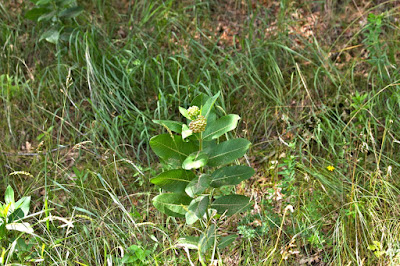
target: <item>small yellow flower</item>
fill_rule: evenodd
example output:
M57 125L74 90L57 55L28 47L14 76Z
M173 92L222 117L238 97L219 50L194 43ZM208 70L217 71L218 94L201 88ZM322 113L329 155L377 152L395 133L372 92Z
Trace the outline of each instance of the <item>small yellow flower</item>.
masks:
M327 165L327 170L332 172L333 170L334 172L335 167L331 165L329 165L328 167Z

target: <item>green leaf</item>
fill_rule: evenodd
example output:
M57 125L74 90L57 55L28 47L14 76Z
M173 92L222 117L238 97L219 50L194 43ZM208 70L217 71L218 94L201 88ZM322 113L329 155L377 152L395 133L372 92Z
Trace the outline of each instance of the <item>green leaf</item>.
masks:
M56 12L54 9L53 11L46 13L41 16L36 20L39 21L49 21L54 19L52 18L56 18Z
M21 232L31 234L33 234L34 231L30 224L26 222L22 223L12 223L6 224L6 229L8 230L12 230Z
M185 236L178 239L177 242L176 246L179 247L185 247L189 249L193 249L197 250L198 249L199 241L200 237L190 236Z
M165 161L171 160L178 160L181 164L189 155L197 150L197 148L195 144L191 142L184 142L181 136L172 136L172 138L170 134L161 134L150 139L150 145L155 154Z
M206 153L202 152L195 152L191 154L183 161L182 168L188 170L194 169L198 169L206 165L208 160L208 156Z
M185 124L183 124L182 127L182 139L184 140L193 134L192 130L190 130L188 126Z
M45 14L50 12L50 10L46 8L35 8L30 10L25 14L25 18L26 18L30 20L37 21L39 17L40 17Z
M40 41L42 41L44 39L49 42L55 44L57 43L60 35L59 31L56 29L50 29L42 34L39 40Z
M132 63L133 65L138 66L142 63L141 62L140 59L135 59Z
M227 235L229 236L222 237L218 244L218 248L221 249L223 249L231 244L238 236L239 235Z
M217 115L215 111L212 110L209 114L207 118L207 122L206 131L208 127L212 126L217 119Z
M222 117L211 124L210 125L210 126L206 128L205 132L203 134L203 139L206 140L210 140L219 138L219 137L228 132L236 128L239 120L241 118L237 115L231 114L226 116Z
M212 208L218 210L216 211L220 214L226 213L227 216L230 216L236 213L245 211L249 206L250 208L250 200L248 197L241 195L227 195L219 198L214 201L211 205Z
M187 109L183 108L184 107L179 107L179 110L182 115L186 118L190 120L190 115L189 117Z
M198 218L201 219L204 215L205 214L208 207L209 201L209 197L207 196L201 196L203 197L199 197L193 200L192 201L189 206L188 209L194 213L195 213Z
M188 210L185 214L186 223L189 225L195 224L194 223L198 220L200 219L193 213L194 212Z
M23 218L24 218L24 212L19 208L17 209L15 209L8 217L8 223L11 223L17 220L19 220Z
M237 138L239 139L234 139L226 141L217 145L209 151L209 156L208 165L212 167L224 165L230 163L239 158L243 156L249 148L251 144L248 140L241 138Z
M208 99L209 99L211 98L207 95L203 93L198 94L193 100L192 99L191 106L197 106L201 108L203 106L204 106Z
M11 201L10 203L3 205L2 205L0 209L1 213L0 213L3 218L6 218L8 214L8 212L10 208L13 203Z
M189 196L194 197L197 195L201 194L203 192L208 188L211 181L210 176L211 175L204 174L199 177L192 180L190 182L187 186L185 190L185 191Z
M192 199L188 196L184 194L176 193L169 193L167 194L163 194L159 195L154 198L153 199L153 205L160 211L170 216L177 217L184 217L187 209L187 207L190 203Z
M97 217L97 215L92 212L89 211L85 209L75 206L73 206L73 209L77 211L85 213L92 216Z
M0 220L0 240L2 240L2 238L6 237L7 232L6 229L6 225L5 227L6 223L2 220ZM4 250L3 253L0 257L0 259L2 259L4 254Z
M69 18L73 18L76 17L81 14L84 10L81 6L76 6L74 7L68 8L64 10L59 13L59 17Z
M211 174L211 183L210 185L215 188L216 188L227 185L236 185L243 181L244 180L248 179L252 176L253 176L255 172L253 168L246 166L238 165L236 166L227 166L219 169L215 171Z
M20 208L23 212L25 217L26 216L27 216L29 212L29 209L31 197L30 196L28 197L23 197L15 203L15 209L16 209Z
M199 246L200 250L203 254L207 252L208 249L214 245L216 238L216 228L215 224L211 224L206 233L201 235L199 242Z
M196 175L192 172L181 169L174 169L176 170L172 170L164 172L155 177L150 180L152 183L160 187L165 190L172 192L179 193L184 193L185 191L186 186L189 184L190 180L194 179Z
M6 218L7 216L7 214L5 210L6 207L7 206L0 203L0 218ZM0 219L1 222L3 219Z
M47 5L53 0L39 0L34 3L39 6L42 5Z
M201 109L201 115L202 115L207 119L217 99L220 95L221 92L219 91L217 94L207 100Z
M5 197L4 197L6 205L7 204L14 204L15 200L14 202L14 191L11 186L7 186L5 193Z
M213 141L203 141L203 149L202 151L208 154L212 151L217 144L217 141L215 140L211 140Z
M77 0L55 0L57 6L62 7L64 7L72 4Z
M164 127L173 132L180 134L182 133L182 127L183 123L182 122L167 120L153 120L154 123L164 126Z
M208 205L209 201L209 197L207 196L203 196L192 200L188 208L188 212L185 215L187 224L192 224L203 217L207 210Z

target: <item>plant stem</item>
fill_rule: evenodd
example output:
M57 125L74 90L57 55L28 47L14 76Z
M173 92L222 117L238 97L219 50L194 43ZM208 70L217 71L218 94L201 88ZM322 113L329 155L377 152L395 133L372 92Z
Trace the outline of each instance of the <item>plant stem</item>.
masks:
M203 137L202 139L203 132L200 132L199 147L199 151L202 151L203 147Z

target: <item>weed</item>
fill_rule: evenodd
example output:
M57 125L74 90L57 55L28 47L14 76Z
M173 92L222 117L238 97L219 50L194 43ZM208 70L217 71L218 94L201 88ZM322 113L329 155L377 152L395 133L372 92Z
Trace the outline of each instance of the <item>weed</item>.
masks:
M77 5L75 1L65 0L33 0L36 7L28 11L25 15L26 18L33 20L37 22L41 22L44 28L48 28L40 35L39 41L45 40L50 43L57 44L61 40L65 42L68 42L74 29L74 28L68 25L67 21L71 22L75 18L80 15L83 11L82 7Z
M153 203L157 209L170 216L177 217L185 217L188 226L200 221L202 234L198 237L184 237L180 239L179 246L197 249L200 262L205 265L204 255L208 252L208 249L213 248L212 262L217 244L225 241L219 237L217 231L218 219L221 215L228 216L245 211L250 205L249 199L241 195L220 193L219 188L225 186L233 186L238 184L242 181L248 179L254 174L254 170L247 166L225 166L244 156L250 145L249 141L242 139L228 139L224 142L222 138L227 138L227 133L237 127L239 116L231 114L217 118L217 112L214 106L220 94L211 97L201 94L194 99L190 108L186 109L179 107L180 112L188 121L188 125L184 123L165 120L158 120L154 122L162 125L167 129L168 133L156 136L149 141L153 150L165 163L168 170L151 179L151 182L172 193L161 194L153 199ZM180 134L176 136L171 132Z

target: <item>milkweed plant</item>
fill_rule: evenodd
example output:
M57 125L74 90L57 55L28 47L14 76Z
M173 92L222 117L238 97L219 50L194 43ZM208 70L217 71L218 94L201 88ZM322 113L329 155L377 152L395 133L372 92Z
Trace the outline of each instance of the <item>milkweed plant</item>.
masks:
M160 211L168 216L185 218L187 224L200 228L201 236L183 236L178 241L178 246L188 249L194 249L198 251L198 260L205 266L205 260L214 259L215 251L226 247L236 239L236 235L230 235L222 237L217 222L224 218L244 211L251 206L250 198L233 193L227 194L226 186L234 186L251 177L254 173L254 169L245 165L238 165L237 160L245 155L251 144L246 138L230 138L228 133L236 128L240 119L239 115L233 114L219 116L214 105L220 94L218 93L212 97L202 94L194 98L191 105L188 109L179 107L179 112L186 118L187 123L168 120L154 120L154 122L165 127L168 133L158 135L151 138L150 143L151 148L164 164L164 171L150 180L162 189L162 193L153 199L154 206ZM211 257L206 252L212 248L213 251Z

